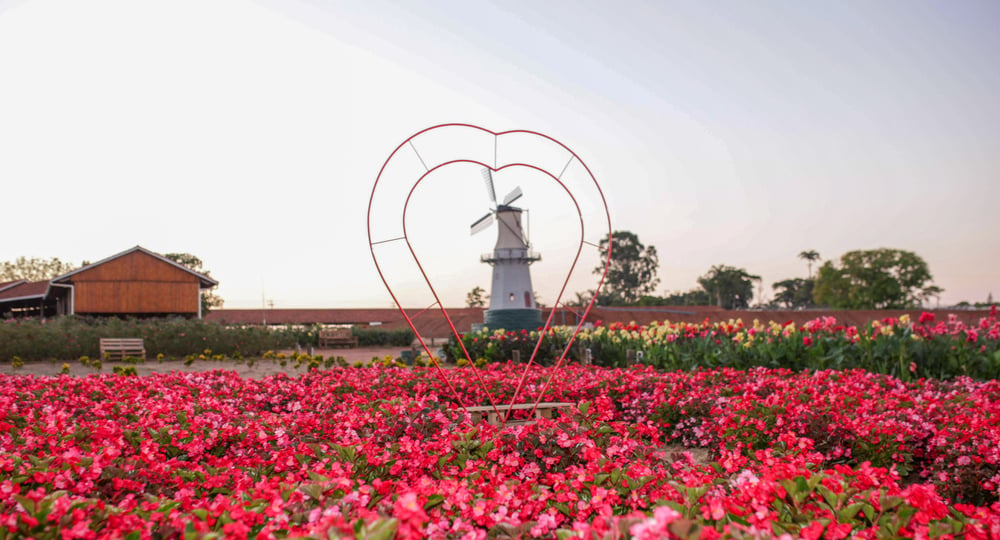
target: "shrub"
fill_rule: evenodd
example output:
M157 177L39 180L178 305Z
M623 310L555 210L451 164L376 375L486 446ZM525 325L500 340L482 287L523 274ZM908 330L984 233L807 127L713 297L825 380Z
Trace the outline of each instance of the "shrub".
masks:
M297 340L308 337L309 331L300 329L229 326L213 322L175 318L139 319L68 317L45 320L32 319L0 321L0 360L11 360L15 355L26 361L49 360L74 360L84 356L100 359L99 342L100 338L143 338L146 350L152 354L179 357L206 349L230 356L235 354L256 355L266 350L294 346Z
M358 339L358 346L390 346L409 347L415 338L415 335L410 328L386 329L378 327L352 327L352 335Z

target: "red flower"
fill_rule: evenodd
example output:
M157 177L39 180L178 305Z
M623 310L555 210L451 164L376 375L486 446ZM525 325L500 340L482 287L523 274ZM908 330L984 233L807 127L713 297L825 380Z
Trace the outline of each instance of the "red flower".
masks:
M801 538L808 540L819 540L824 532L824 525L818 521L814 521L800 531Z

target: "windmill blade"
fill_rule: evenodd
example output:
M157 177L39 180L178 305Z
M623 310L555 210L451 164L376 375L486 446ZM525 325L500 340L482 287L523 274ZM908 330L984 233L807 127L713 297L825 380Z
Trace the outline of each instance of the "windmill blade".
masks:
M489 168L485 168L482 170L482 174L486 183L488 194L490 198L491 202L496 203L496 196L492 174L491 170Z
M502 204L504 205L508 205L519 198L523 196L523 193L520 187L518 186L505 197Z
M472 224L471 227L470 235L474 235L489 227L493 222L493 213L489 213L484 216Z

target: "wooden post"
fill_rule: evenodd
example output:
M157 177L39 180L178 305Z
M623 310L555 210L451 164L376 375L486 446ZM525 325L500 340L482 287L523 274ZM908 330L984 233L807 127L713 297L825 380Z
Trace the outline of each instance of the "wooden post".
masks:
M520 352L519 350L516 350L512 351L512 359L514 363L519 363L520 361Z
M635 350L631 349L627 349L626 352L626 356L627 364L632 366L635 362Z
M592 351L589 347L584 350L583 365L592 365Z

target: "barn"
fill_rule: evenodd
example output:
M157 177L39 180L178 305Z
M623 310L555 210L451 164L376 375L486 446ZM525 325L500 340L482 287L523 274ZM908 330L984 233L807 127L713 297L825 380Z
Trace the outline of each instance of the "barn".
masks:
M217 281L140 246L135 247L45 282L13 282L0 285L0 316L51 316L76 314L83 315L147 316L180 316L201 318L201 291L218 285Z

